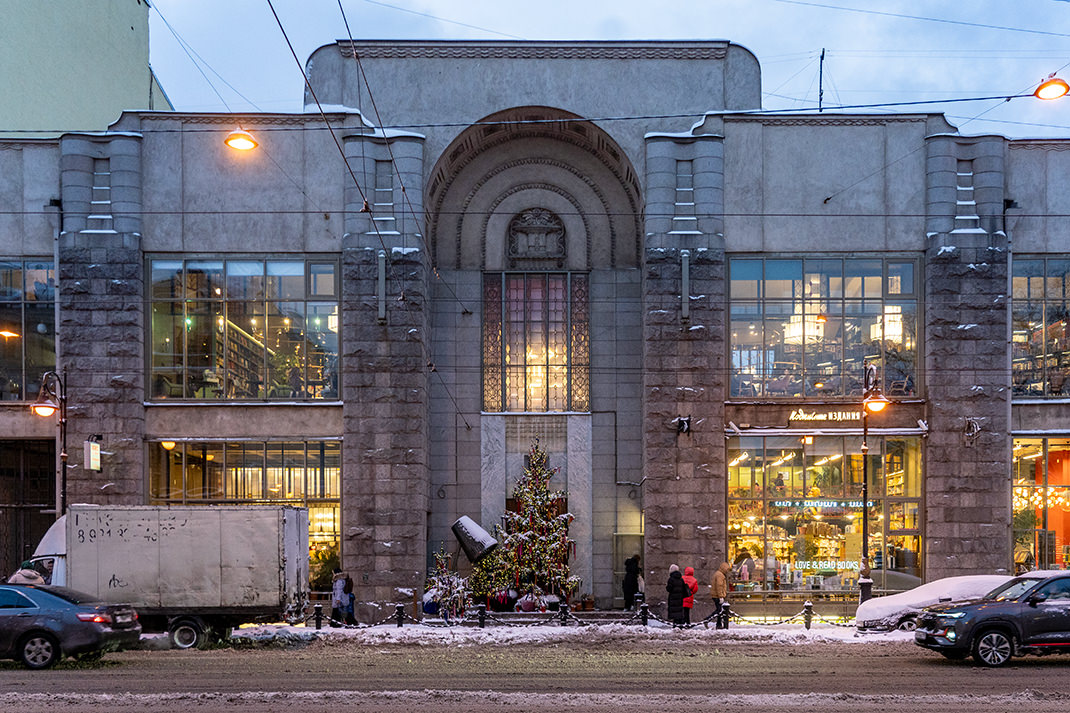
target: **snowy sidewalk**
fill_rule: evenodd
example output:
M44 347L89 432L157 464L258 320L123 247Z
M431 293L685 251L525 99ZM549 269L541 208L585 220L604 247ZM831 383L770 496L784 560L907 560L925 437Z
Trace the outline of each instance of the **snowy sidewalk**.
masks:
M808 630L800 623L773 625L739 623L726 630L708 629L700 626L690 629L675 629L653 621L648 627L632 624L592 624L584 627L551 625L518 627L490 626L484 629L467 626L426 626L407 622L401 629L394 624L363 628L324 628L318 631L312 627L272 625L250 626L235 630L231 638L259 643L281 642L306 642L323 639L369 644L433 644L446 643L459 646L490 646L523 643L553 643L573 641L592 642L615 642L649 640L668 640L691 641L712 644L719 642L746 643L767 643L781 645L803 645L815 643L866 643L900 641L913 641L913 632L897 631L859 634L854 627L816 623Z

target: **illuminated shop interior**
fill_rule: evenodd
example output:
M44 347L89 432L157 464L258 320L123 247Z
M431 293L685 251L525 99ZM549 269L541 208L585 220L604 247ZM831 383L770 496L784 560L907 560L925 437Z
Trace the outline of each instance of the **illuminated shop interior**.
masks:
M1013 447L1013 491L1012 495L1014 550L1015 567L1017 571L1036 569L1064 569L1070 561L1070 467L1070 438L1038 438L1034 439L1015 439Z
M728 440L728 553L735 589L746 591L818 590L849 593L857 584L862 542L861 521L862 437L818 435L737 436ZM877 436L869 434L869 543L874 589L908 589L922 582L922 475L920 438Z
M340 539L340 503L341 443L336 441L278 442L250 441L164 441L150 442L150 503L163 505L274 504L290 504L309 508L310 552L313 563L337 557Z

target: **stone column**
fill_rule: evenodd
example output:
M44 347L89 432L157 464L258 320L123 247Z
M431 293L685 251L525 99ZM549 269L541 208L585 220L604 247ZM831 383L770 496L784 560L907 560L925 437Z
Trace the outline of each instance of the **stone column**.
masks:
M58 249L59 339L56 370L67 375L69 468L67 503L144 504L144 407L145 390L144 263L141 248L141 137L132 135L66 135L61 139L61 191L64 219ZM101 435L102 471L98 473L83 469L83 442L91 435Z
M647 137L647 216L643 290L644 386L644 446L645 576L654 601L658 600L671 563L694 566L700 581L707 580L724 556L725 530L724 400L726 395L725 348L725 255L723 234L723 139L719 135ZM676 205L687 195L677 191L678 161L691 161L694 207ZM685 315L682 282L685 263L689 282ZM680 418L690 418L686 433L680 426ZM693 211L695 220L679 220Z
M1011 563L1011 541L1009 412L1010 380L1007 365L1007 346L1010 332L1008 308L1008 242L1002 230L1004 171L1004 140L1000 137L973 137L937 136L927 140L927 236L925 290L925 370L930 434L926 443L926 578L930 580L952 575L1007 571Z
M356 135L345 137L346 154L361 184L363 196L346 174L346 233L343 238L342 327L343 468L342 489L342 567L354 576L360 619L378 621L393 610L393 603L409 603L425 582L427 521L429 509L428 425L429 411L429 321L428 288L429 258L412 216L422 215L422 140L407 136L390 142L389 147L402 173L403 183L393 176L392 206L375 206L375 161L391 160L387 142L379 137ZM385 267L385 281L380 281L380 259ZM366 196L372 212L361 212Z

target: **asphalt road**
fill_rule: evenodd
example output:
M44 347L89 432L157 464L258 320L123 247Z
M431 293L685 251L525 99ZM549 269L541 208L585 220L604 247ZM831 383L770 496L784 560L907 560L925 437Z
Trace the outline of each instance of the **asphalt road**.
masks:
M386 713L420 710L454 713L605 710L638 713L672 710L710 711L883 711L891 713L998 711L1041 713L1067 710L1070 699L1070 656L1017 658L1011 666L996 671L949 661L906 642L788 644L696 641L683 633L678 637L620 641L537 643L485 646L422 642L369 644L348 640L324 640L299 648L237 648L202 651L135 651L111 654L95 665L65 662L51 671L29 672L9 662L0 662L0 710L24 713L63 710L71 713L144 710L245 712L379 711Z

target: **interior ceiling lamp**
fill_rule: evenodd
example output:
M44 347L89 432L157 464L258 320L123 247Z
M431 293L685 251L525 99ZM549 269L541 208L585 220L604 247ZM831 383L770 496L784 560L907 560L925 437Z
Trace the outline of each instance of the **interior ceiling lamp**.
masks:
M250 133L240 127L229 133L224 142L228 146L236 150L245 151L251 150L257 147L258 143Z
M1045 100L1051 100L1060 98L1070 92L1070 85L1064 80L1053 75L1049 75L1049 77L1038 86L1034 93L1035 97Z
M0 332L0 337L4 337L5 339L10 338L16 338L20 336L17 332L5 329L1 329Z
M176 442L172 441L162 441L160 445L166 450L170 451L176 447Z

